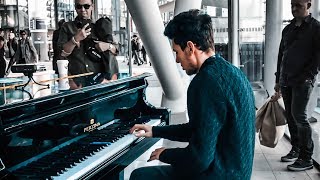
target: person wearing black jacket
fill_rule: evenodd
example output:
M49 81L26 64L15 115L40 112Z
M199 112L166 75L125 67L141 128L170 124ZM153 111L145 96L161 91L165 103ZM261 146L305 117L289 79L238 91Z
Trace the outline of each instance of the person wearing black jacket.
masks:
M59 49L58 42L60 30L62 26L65 22L64 18L63 20L62 18L58 23L58 29L54 30L52 38L53 54L53 62L52 60L53 69L57 75L58 73L57 60L60 60L65 59L65 58L61 56L61 49Z
M5 45L4 39L1 35L0 38L0 78L3 78L5 76L6 66L5 56L5 52L4 43Z
M133 35L131 41L132 54L134 58L134 64L142 65L143 63L143 62L140 57L139 54L140 49L139 46L140 46L139 42L138 37L137 35Z
M279 50L276 76L275 95L273 95L272 100L277 100L282 95L284 102L291 139L292 149L287 155L281 157L281 161L288 162L295 162L292 164L287 166L288 169L294 171L300 171L313 168L312 156L314 147L312 137L312 128L307 120L306 109L318 72L320 59L320 23L309 14L309 10L311 6L311 0L291 0L291 8L294 18L289 25L285 27L282 33L282 37Z
M13 31L12 30L9 34L9 40L7 42L8 52L8 56L11 62L12 61L13 61L14 56L18 48L18 42ZM10 73L9 72L9 68L10 70L9 66L6 71L6 74Z
M14 57L16 50L17 52L18 43L15 37L15 36L14 32L10 32L9 35L9 39L7 43L8 50L9 54L9 58L12 59Z
M104 71L103 61L96 61L88 56L86 55L89 47L93 45L93 40L96 39L95 30L94 24L91 18L94 7L94 0L75 0L75 7L77 14L77 16L74 21L65 22L60 31L58 43L58 46L61 50L61 56L69 60L68 71L69 75L74 75L93 72L94 74L101 73ZM110 45L110 43L99 41L94 44L95 48L100 52L109 51L107 50L115 51L115 47Z

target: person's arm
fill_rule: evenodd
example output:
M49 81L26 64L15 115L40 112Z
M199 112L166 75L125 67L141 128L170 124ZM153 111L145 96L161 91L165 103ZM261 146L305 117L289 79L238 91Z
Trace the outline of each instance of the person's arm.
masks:
M280 70L283 56L284 44L283 46L284 41L283 43L283 38L282 38L280 43L278 55L277 64L277 71L275 73L276 78L275 79L275 87L274 85L275 95L274 93L271 97L271 101L277 101L281 96L279 80L280 78ZM283 32L282 35L283 37Z
M67 27L63 26L61 30L60 29L59 40L60 46L62 47L62 51L61 56L66 57L70 55L74 49L76 47L80 47L80 42L86 38L91 34L91 28L86 29L89 25L90 24L86 24L83 28L78 30L76 34L70 39L66 40L67 36Z
M16 52L18 47L18 43L16 39L15 38L12 42L12 47L15 52Z
M184 124L175 125L161 126L154 126L152 129L153 137L159 137L167 139L174 141L187 142L190 140L192 129L191 131L190 124L188 123Z
M277 66L277 70L275 74L276 78L275 83L277 84L279 83L280 73L280 67L282 62L283 52L283 47L284 49L283 44L283 40L282 38L280 43L278 55ZM276 92L278 92L277 89Z
M218 137L227 117L227 103L222 99L225 99L223 90L217 85L212 85L212 83L203 83L197 87L193 86L191 90L189 90L194 97L189 98L188 94L188 111L190 119L190 124L192 121L192 135L188 146L184 148L165 149L159 156L160 161L170 164L176 168L181 170L187 174L197 174L206 170L214 159ZM201 81L204 82L214 82L208 78L207 81Z
M118 45L116 45L114 44L101 41L93 41L96 43L96 47L100 52L104 52L109 50L113 55L117 55L118 51Z
M28 41L29 47L33 56L35 60L35 62L39 62L37 61L39 60L37 52L34 46L34 45L30 39L28 39Z
M174 125L165 126L163 127L146 125L142 124L136 124L128 131L133 134L134 134L138 137L147 137L149 138L154 137L158 137L165 138L171 140L184 141L188 141L191 135L191 131L189 123L186 124Z
M14 55L10 60L7 68L6 73L9 73L9 71L11 67L14 63L16 63L17 58L19 60L21 53L21 45L20 47L17 43L17 50L16 50Z

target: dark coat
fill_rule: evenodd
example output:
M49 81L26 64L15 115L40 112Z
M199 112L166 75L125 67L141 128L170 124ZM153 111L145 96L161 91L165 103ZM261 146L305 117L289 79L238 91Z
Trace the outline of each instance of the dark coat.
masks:
M18 46L18 42L15 38L11 41L8 41L7 44L9 55L10 59L13 58L17 50ZM11 43L12 49L11 51L10 45Z
M18 41L18 45L16 53L14 58L17 63L18 64L19 64L22 57L22 53L24 53L25 57L26 64L30 64L37 63L38 59L38 55L36 50L33 44L30 39L27 38L26 41L25 50L26 51L22 52L21 45L21 40Z
M95 24L96 35L99 41L101 41L113 44L114 43L112 35L112 23L110 19L108 18L101 18L97 20ZM113 75L119 73L119 69L117 60L114 54L112 53L109 50L101 53L101 58L103 62L105 70L106 75L106 79L110 80Z

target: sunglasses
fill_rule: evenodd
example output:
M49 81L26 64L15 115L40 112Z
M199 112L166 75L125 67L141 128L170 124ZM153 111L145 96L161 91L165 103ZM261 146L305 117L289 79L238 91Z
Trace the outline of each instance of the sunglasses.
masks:
M82 9L83 6L85 9L89 9L91 6L91 4L77 4L75 5L76 9Z

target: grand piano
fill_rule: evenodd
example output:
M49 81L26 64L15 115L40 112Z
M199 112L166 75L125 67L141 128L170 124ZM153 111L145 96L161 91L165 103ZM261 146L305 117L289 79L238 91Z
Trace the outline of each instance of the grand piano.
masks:
M57 91L53 89L54 83L50 86L52 93L46 93L47 95L35 97L31 92L25 92L31 97L27 100L14 101L0 105L0 179L118 179L124 179L124 169L137 158L159 140L158 138L138 138L127 132L135 123L142 123L157 126L168 124L170 117L170 110L163 108L157 108L149 104L146 100L145 92L147 85L146 77L152 74L143 74L133 77L129 77L106 83L97 80L95 76L84 76L70 79L70 81L76 82L81 88L71 90ZM15 88L12 93L19 91L28 91L28 89L22 89Z

